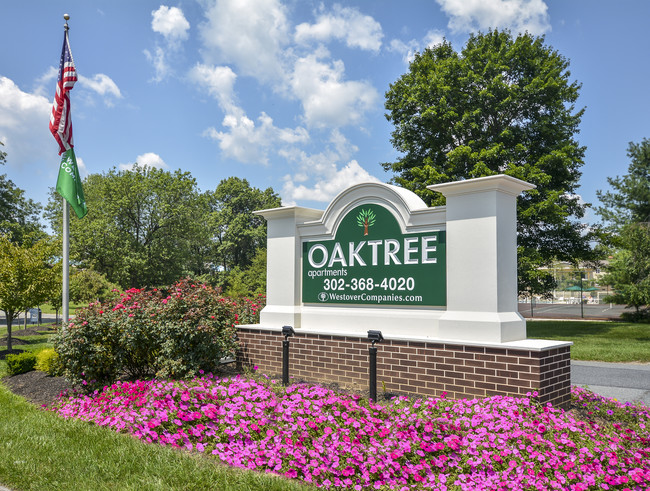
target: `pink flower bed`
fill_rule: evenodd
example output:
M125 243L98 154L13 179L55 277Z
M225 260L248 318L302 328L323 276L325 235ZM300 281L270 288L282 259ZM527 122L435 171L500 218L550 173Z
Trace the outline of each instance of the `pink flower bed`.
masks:
M374 404L352 395L340 395L320 386L296 385L285 388L272 381L262 382L242 377L219 379L210 375L188 381L144 381L116 383L90 396L63 397L53 410L65 418L76 418L125 432L148 442L178 447L211 455L228 465L279 474L327 488L360 489L449 489L478 490L517 489L622 489L637 490L650 488L650 431L648 410L599 398L584 389L574 388L573 398L602 424L575 419L571 413L535 403L531 398L494 397L478 400L448 400L441 397L410 401L400 397L386 404ZM616 417L622 424L607 421L607 416Z

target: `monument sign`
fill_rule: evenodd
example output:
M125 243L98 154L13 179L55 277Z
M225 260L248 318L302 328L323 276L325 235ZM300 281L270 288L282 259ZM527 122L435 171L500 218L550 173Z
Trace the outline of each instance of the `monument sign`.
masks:
M341 192L324 211L301 207L283 207L255 212L267 219L267 303L260 316L260 324L237 326L242 348L237 360L275 374L285 362L292 364L291 372L302 378L355 384L367 380L369 332L384 335L376 359L377 377L391 391L434 395L446 392L452 397L477 397L495 394L523 395L537 390L540 400L566 406L570 400L570 343L526 339L526 322L518 312L517 294L516 197L535 186L504 174L429 186L446 197L446 207L429 207L415 194L402 188L380 183L359 183ZM291 361L282 358L280 350L283 326L291 326L295 332Z

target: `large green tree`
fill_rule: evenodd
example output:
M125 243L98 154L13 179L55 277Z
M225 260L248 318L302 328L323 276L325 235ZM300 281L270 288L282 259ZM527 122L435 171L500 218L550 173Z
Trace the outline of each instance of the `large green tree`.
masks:
M569 61L544 43L544 38L523 34L513 38L510 32L496 30L472 35L459 53L446 41L415 55L408 72L391 85L386 94L387 119L394 124L391 143L402 153L397 161L383 164L385 169L394 172L393 182L415 192L429 205L444 205L444 196L425 189L428 185L503 173L535 184L537 188L522 195L518 200L519 292L546 293L553 283L548 272L539 271L540 266L548 265L555 259L577 262L592 257L589 241L593 239L579 220L584 216L585 208L577 193L585 149L575 139L583 112L575 107L581 85L570 80Z
M188 172L171 172L154 168L135 165L131 170L119 170L113 169L106 173L88 175L83 184L86 201L89 210L88 215L81 220L70 218L70 237L71 257L79 267L92 269L104 275L110 282L118 284L123 288L164 285L173 283L187 273L190 260L191 247L199 235L197 228L198 219L207 212L200 197L195 180ZM47 210L53 229L60 233L61 227L61 199L53 193Z
M628 167L628 173L621 177L612 178L608 176L607 180L612 189L608 191L597 191L597 195L603 206L597 208L598 213L606 223L609 229L614 231L627 224L650 221L650 140L645 138L639 143L630 142L627 154L631 161Z
M0 175L0 234L7 236L12 242L22 243L28 235L35 235L45 236L41 229L40 219L41 205L25 197L25 191L19 188L8 178L6 174ZM6 153L0 150L0 166L6 163ZM1 141L0 145L4 145Z
M266 246L266 221L261 217L252 213L257 210L279 207L281 203L279 196L270 188L263 190L250 186L248 180L235 177L231 177L221 181L213 193L209 193L207 198L212 218L211 224L216 258L220 266L227 271L235 267L246 268L251 264L258 248Z

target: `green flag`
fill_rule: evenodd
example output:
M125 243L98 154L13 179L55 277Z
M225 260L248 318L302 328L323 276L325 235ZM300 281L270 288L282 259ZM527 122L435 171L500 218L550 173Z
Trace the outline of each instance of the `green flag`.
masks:
M73 148L70 148L63 154L56 186L56 190L69 204L74 210L78 218L83 218L88 212L86 205L77 163Z

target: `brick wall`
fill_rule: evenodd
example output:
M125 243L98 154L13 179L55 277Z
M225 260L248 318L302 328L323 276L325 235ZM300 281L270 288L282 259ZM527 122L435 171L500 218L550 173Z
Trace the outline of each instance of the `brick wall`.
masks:
M557 407L566 407L570 400L570 346L544 350L513 349L505 347L475 346L438 342L417 342L401 340L387 340L377 345L377 392L382 393L384 385L388 392L436 397L446 391L449 398L471 398L495 395L524 395L528 392L538 391L540 403L550 402ZM335 382L344 387L368 388L368 348L370 344L367 339L342 335L326 335L298 331L291 339L289 370L292 377L317 382ZM279 374L282 370L282 336L280 331L240 327L238 333L241 349L238 355L238 362L246 366L257 366L262 373Z

